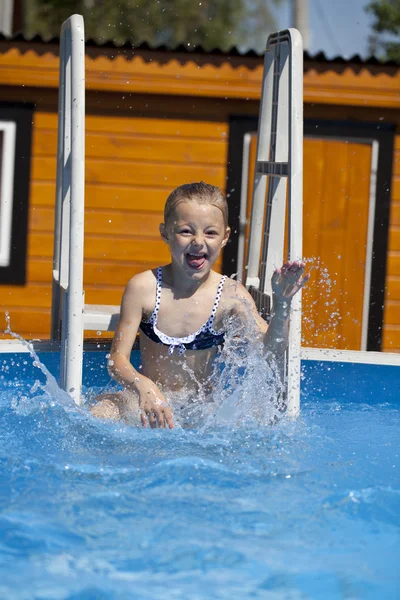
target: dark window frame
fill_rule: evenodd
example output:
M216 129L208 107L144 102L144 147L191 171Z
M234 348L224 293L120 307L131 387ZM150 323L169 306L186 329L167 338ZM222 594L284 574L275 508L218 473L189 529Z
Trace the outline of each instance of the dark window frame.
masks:
M25 285L26 281L27 251L28 221L32 142L32 126L34 106L26 103L0 103L0 121L11 121L16 123L15 155L13 181L13 199L11 233L11 248L9 266L0 266L0 285Z
M304 137L315 135L319 137L344 137L377 140L379 144L376 189L375 216L373 238L367 345L367 351L381 351L382 342L389 231L395 125L388 123L359 122L307 119L304 123ZM243 138L245 133L257 132L258 117L238 115L230 118L229 133L227 183L227 191L230 213L231 237L224 251L223 264L224 273L231 275L236 271L238 245L241 183L243 152Z

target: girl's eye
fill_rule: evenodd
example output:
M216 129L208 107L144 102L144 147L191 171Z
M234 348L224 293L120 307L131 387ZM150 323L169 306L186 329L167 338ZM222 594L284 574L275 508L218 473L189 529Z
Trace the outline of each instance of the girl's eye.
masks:
M191 232L191 231L186 229L185 230L181 230L180 233L183 234L189 234L190 236Z
M208 230L207 235L213 236L217 235L217 232L215 231L209 231Z

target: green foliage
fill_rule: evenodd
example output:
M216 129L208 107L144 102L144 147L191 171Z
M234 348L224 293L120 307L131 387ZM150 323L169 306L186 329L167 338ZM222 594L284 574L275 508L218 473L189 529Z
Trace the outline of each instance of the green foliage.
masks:
M373 28L375 35L371 37L370 44L370 49L371 53L376 54L386 60L393 60L400 63L400 0L374 0L367 5L366 10L373 15L375 19L373 24ZM387 39L388 34L392 39Z
M183 43L189 46L201 45L208 50L217 48L225 50L235 45L243 45L253 48L263 46L269 33L276 27L272 8L284 0L108 0L27 0L26 5L26 35L39 34L46 38L59 35L60 28L63 21L74 13L82 14L85 20L86 37L101 42L111 40L118 44L128 40L134 44L146 41L154 46L164 44L172 46Z

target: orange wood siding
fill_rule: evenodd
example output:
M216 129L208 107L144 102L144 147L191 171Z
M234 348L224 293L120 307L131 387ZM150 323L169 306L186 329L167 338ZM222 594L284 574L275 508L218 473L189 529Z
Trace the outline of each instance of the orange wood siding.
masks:
M393 163L392 194L390 216L390 225L387 268L383 336L383 345L382 350L390 352L400 352L400 134L395 137L395 151Z
M86 186L84 283L86 303L105 304L119 304L124 287L129 278L139 272L166 262L169 256L166 245L159 239L158 226L163 218L163 206L168 193L175 187L183 183L202 179L225 189L227 151L227 123L199 120L167 119L88 115L86 121ZM28 338L48 338L50 325L51 285L56 161L57 117L55 113L37 112L34 121L28 249L28 273L26 286L1 286L2 312L9 310L13 330Z
M360 350L362 321L370 186L371 145L351 141L319 138L304 138L304 185L303 254L318 268L312 272L312 279L303 291L303 345L308 346L355 350Z
M263 57L245 57L179 53L168 53L136 49L132 52L103 48L89 48L86 57L86 89L122 93L171 94L201 97L255 99L259 101L263 67ZM400 70L389 66L332 65L315 61L306 61L304 71L304 102L332 105L350 105L362 107L400 107ZM1 81L8 86L43 87L58 88L58 47L48 44L14 43L14 48L7 42L0 42L0 59Z

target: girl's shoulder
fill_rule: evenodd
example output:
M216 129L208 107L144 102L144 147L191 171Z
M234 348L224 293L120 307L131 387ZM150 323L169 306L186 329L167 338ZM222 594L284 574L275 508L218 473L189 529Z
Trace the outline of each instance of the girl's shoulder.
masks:
M123 304L130 306L135 305L140 307L146 313L151 308L150 313L153 309L157 283L157 269L153 270L149 270L136 274L130 279L126 285L123 297Z
M224 284L224 292L222 296L222 303L224 311L234 311L244 306L250 304L253 308L254 302L251 296L245 287L238 281L234 279L227 277Z
M239 318L245 323L249 323L249 318L255 322L260 333L264 334L268 328L267 324L258 313L255 303L251 295L246 288L238 281L228 278L226 281L226 286L225 293L223 296L223 306L222 308L224 316Z
M134 291L139 292L150 292L156 289L157 279L157 269L153 270L148 270L137 274L132 277L128 282L126 286L126 290Z

